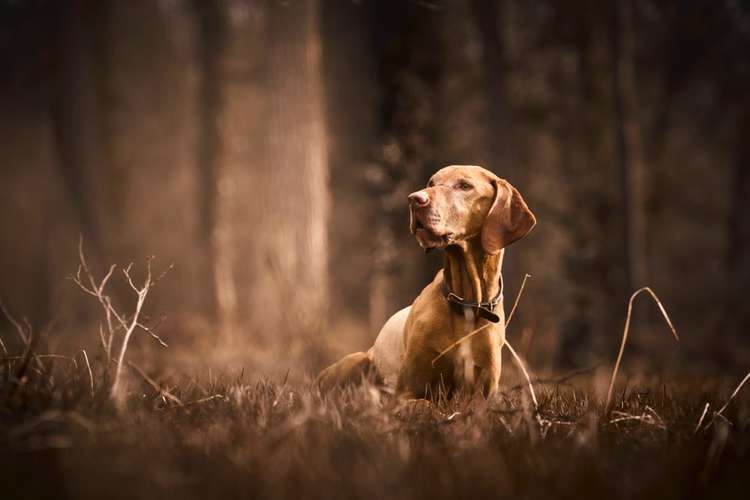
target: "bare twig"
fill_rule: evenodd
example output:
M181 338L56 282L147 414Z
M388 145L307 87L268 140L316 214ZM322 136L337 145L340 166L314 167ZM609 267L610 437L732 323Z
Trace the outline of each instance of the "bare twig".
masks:
M132 262L122 270L125 280L137 296L136 306L132 316L122 314L113 306L111 297L105 293L105 288L117 267L112 264L101 281L97 282L86 260L83 248L83 237L79 241L79 258L80 262L77 272L71 278L74 283L86 293L97 298L105 314L107 330L105 335L104 329L100 323L99 330L99 336L106 359L105 368L109 374L109 364L112 359L112 351L115 333L121 330L124 332L116 362L115 375L111 390L112 399L118 399L120 395L122 368L125 356L132 334L138 328L147 333L161 345L167 348L167 343L156 334L156 328L161 321L155 326L146 326L141 320L141 314L143 305L150 290L173 267L172 263L154 280L152 273L152 266L153 256L147 257L146 276L142 285L136 285L131 273L133 266ZM82 270L89 284L84 283L81 275Z
M28 345L30 338L31 334L31 330L26 331L23 326L19 323L7 309L1 299L0 302L0 310L6 318L15 328L21 340L24 345Z
M90 390L92 399L93 399L95 394L94 387L93 375L89 360L89 359L85 350L86 349L81 349L81 351L80 351L83 355L88 371L90 383Z
M605 407L609 408L612 396L614 385L622 358L629 333L630 324L634 299L642 292L648 292L656 303L676 340L679 341L679 337L665 309L657 296L650 287L643 287L634 292L630 298L620 347L613 371L607 395Z
M79 255L79 265L76 274L70 278L78 287L86 293L95 297L98 301L104 310L107 327L107 337L105 340L103 330L101 324L99 332L103 350L107 360L105 364L105 369L109 374L109 361L111 358L111 351L115 330L113 322L113 316L117 319L119 324L124 325L124 322L112 305L110 297L104 293L105 288L113 274L116 266L112 264L98 285L87 262L83 248L83 239L82 235L79 239L78 251ZM89 283L88 286L83 283L81 276L83 270Z
M39 338L39 335L34 335L34 331L29 331L29 339L26 345L26 348L22 360L13 377L15 380L22 380L26 372L29 368L29 363L33 357L33 353ZM9 400L14 394L19 384L12 384L9 389L6 395L6 399Z
M32 354L33 358L38 360L43 359L63 359L69 361L77 368L77 363L75 359L68 356L57 354ZM25 356L8 356L4 359L11 360L21 360L25 358ZM41 364L42 368L45 367Z
M138 366L134 363L128 360L128 365L136 371L159 395L166 399L168 399L179 406L183 406L182 401L160 385L150 377Z
M10 361L7 359L9 354L4 342L3 342L1 338L0 339L0 348L2 348L3 352L3 356L6 363L6 368L4 378L6 382L10 376L12 369Z
M107 358L107 363L109 362L109 358L110 358L109 354L107 350L107 340L105 340L102 324L100 322L99 325L99 334L102 350L105 354Z
M118 357L114 381L111 391L111 396L114 400L120 397L119 391L120 389L122 369L125 355L131 336L137 325L142 308L151 286L151 259L147 259L147 275L141 288L136 287L130 275L130 269L132 264L123 270L127 280L132 288L137 292L137 300L134 313L131 321L126 331L120 347L120 352Z
M147 333L163 347L168 347L168 345L161 337L157 335L156 330L160 324L164 321L165 317L161 317L155 326L148 327L139 322L135 325Z

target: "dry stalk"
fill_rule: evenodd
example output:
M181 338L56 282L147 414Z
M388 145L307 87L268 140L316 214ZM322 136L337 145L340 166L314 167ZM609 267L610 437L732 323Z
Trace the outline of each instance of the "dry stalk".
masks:
M216 399L222 399L226 397L225 395L221 394L214 394L214 395L202 398L199 399L194 401L190 401L184 404L183 406L188 406L205 403L206 402L212 401Z
M449 346L434 357L431 363L434 368L436 362L446 354L458 346L463 342L485 330L488 327L494 323L487 323L474 330Z
M634 299L642 292L648 292L656 303L676 340L679 341L679 337L665 309L657 296L650 287L643 287L634 292L629 299L627 314L620 347L611 378L606 400L605 408L609 408L612 396L613 389L628 337Z
M667 428L663 420L651 407L646 406L643 412L639 415L633 415L623 412L616 411L611 413L619 416L609 421L609 425L613 425L621 422L632 421L636 421L654 426L664 430Z
M522 283L517 294L512 307L505 324L506 328L510 322L516 310L525 287L527 281L531 276L530 274L526 273L522 281Z
M735 398L738 394L744 385L750 378L750 371L734 390L729 399L716 413L716 415L723 415L723 413L729 405Z
M504 344L508 349L512 355L516 363L522 372L526 379L531 397L533 402L536 410L539 406L538 403L531 379L525 367L523 362L520 357L512 347L510 343L506 340Z
M718 411L714 412L711 420L705 427L706 430L713 424L717 417L726 421L731 426L731 422L722 414L736 397L747 381L750 380L750 371L736 387L727 401ZM705 417L708 407L708 402L700 419L693 433L697 433Z
M157 382L150 377L138 366L134 363L128 360L128 365L133 369L164 399L168 399L174 403L179 406L183 406L182 401L167 390L159 385Z
M705 405L702 413L694 430L694 434L696 434L699 430L708 411L710 405L711 404L707 402Z
M85 361L88 372L90 383L90 391L92 399L93 399L95 395L94 386L93 375L89 360L89 359L85 350L86 349L81 349L80 353L81 352Z
M25 323L27 326L28 330L25 330L23 326L17 321L7 309L1 299L0 301L0 310L9 322L13 325L17 332L24 346L28 346L31 336L31 329L26 320Z

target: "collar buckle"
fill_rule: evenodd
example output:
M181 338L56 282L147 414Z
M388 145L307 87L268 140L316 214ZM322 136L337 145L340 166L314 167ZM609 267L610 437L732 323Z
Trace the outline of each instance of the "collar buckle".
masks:
M471 309L479 316L493 323L500 323L500 316L493 311L503 296L503 283L501 275L500 280L500 289L498 293L494 298L487 302L468 302L451 291L448 286L447 282L444 278L444 295L449 304L460 310Z

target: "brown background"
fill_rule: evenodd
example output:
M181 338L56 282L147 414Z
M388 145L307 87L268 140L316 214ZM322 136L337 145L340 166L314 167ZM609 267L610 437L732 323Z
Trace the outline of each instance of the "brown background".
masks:
M26 317L39 330L51 324L51 351L96 342L96 307L65 278L76 270L79 233L98 273L111 263L142 265L145 255L156 255L156 268L175 262L175 268L155 289L146 308L152 320L168 316L160 330L176 360L236 362L264 372L287 367L316 368L344 352L366 348L387 316L409 303L440 265L439 255L424 256L409 233L406 197L440 167L452 163L483 164L519 187L540 222L532 235L509 250L505 267L507 309L525 273L533 275L508 336L539 370L584 366L613 357L631 291L648 284L660 295L684 341L675 349L653 305L640 303L629 360L649 368L740 370L748 361L750 266L750 11L742 1L651 2L455 1L270 1L210 0L62 1L0 1L0 298L15 315ZM118 274L114 297L126 310L134 300ZM11 325L2 322L2 337L12 343ZM150 348L148 337L135 343Z

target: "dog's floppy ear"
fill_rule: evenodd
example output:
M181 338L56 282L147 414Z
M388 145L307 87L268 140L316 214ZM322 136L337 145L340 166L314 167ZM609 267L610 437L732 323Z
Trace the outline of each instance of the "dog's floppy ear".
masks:
M492 181L495 188L495 196L492 205L484 222L481 233L482 248L489 254L497 254L502 249L525 236L533 228L536 223L535 217L516 188L503 179L496 179Z

